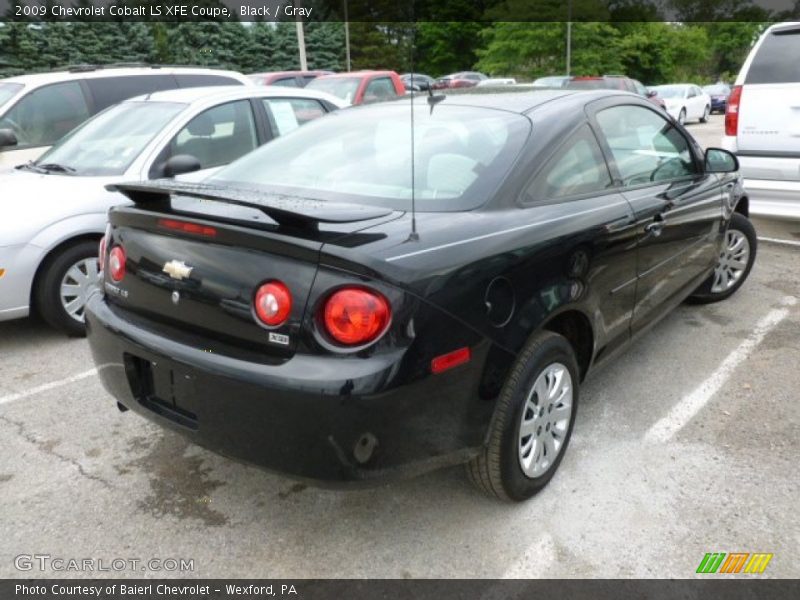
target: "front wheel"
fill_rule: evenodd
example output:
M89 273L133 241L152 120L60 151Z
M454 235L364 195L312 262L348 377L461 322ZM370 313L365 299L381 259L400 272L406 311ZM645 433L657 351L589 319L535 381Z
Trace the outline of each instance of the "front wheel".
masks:
M579 395L579 375L574 351L566 339L555 333L544 331L537 333L530 339L514 364L500 394L490 428L488 441L480 454L467 464L467 472L473 483L485 493L503 500L521 501L526 500L542 490L554 475L567 449L575 418Z
M703 115L700 119L701 124L702 123L706 123L708 121L710 113L710 108L707 104L704 110Z
M718 262L713 273L692 295L691 300L700 303L710 303L723 300L734 294L743 284L750 272L755 260L757 248L757 234L751 222L745 216L738 213L734 213L725 235Z
M679 124L684 125L686 121L686 110L682 108L679 114L678 119Z

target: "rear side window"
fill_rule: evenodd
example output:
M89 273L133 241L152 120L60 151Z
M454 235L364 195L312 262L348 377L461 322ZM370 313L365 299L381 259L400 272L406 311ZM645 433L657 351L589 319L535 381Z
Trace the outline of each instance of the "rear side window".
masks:
M90 89L95 102L95 111L99 111L127 99L161 90L174 89L178 86L172 75L146 75L132 76L89 79L86 82Z
M191 155L198 159L203 169L224 165L244 155L257 147L256 129L250 103L246 100L224 104L210 109L193 118L177 135L170 144L170 156Z
M381 78L376 78L369 82L364 95L364 103L375 102L395 98L397 94L392 81L389 77L383 77Z
M80 84L75 81L43 86L24 97L0 119L0 129L11 129L17 137L18 144L14 149L51 145L84 121L91 115Z
M212 86L243 85L243 83L237 79L225 76L200 74L175 74L179 87L184 88Z
M792 83L800 82L800 29L793 29L789 31L775 32L767 35L760 46L751 64L746 76L745 84Z
M297 98L264 98L263 102L272 119L277 135L284 135L310 121L322 116L327 113L318 100Z
M588 125L584 125L565 143L559 149L536 178L527 193L531 201L543 201L603 191L611 186L612 182L605 160L594 136Z
M270 85L280 86L285 87L299 87L296 79L293 75L292 77L283 78L273 81Z

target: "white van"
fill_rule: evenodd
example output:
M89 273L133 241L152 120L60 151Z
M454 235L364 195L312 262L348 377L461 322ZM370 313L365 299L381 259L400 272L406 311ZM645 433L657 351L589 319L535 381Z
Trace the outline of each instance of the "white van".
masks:
M727 105L722 146L737 155L749 199L749 212L754 215L800 219L800 22L772 25L760 38L745 61L732 89Z
M19 76L0 80L0 170L6 170L37 158L64 135L89 118L108 107L128 98L161 90L217 85L254 85L247 77L235 72L194 68L162 68L155 66L126 67L102 66L79 66L66 71Z

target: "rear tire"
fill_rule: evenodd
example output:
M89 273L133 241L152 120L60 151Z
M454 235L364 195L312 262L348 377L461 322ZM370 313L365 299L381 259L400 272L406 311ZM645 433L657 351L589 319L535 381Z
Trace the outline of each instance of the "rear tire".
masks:
M678 117L678 123L682 125L686 124L686 111L685 109L681 109L681 110Z
M467 464L467 472L471 481L486 494L503 500L518 501L527 500L543 489L555 474L567 449L575 418L579 396L579 373L574 351L568 341L562 335L542 330L531 337L515 362L501 391L490 427L488 441L480 453Z
M34 292L35 305L39 313L48 324L70 336L80 337L85 336L84 307L92 286L96 284L97 274L97 243L90 240L77 242L61 249L54 255L48 258L42 266L35 285Z
M701 124L702 123L706 123L708 121L710 113L711 113L710 107L707 105L705 106L703 115L700 119Z
M743 284L749 275L756 257L757 247L757 234L751 222L745 216L735 212L726 232L718 264L712 274L690 297L690 301L701 304L717 302L726 299L735 293Z

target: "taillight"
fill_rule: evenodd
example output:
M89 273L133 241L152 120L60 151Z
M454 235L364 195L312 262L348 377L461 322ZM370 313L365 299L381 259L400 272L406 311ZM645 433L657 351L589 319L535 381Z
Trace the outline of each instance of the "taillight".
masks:
M256 292L254 303L254 307L257 317L265 324L271 327L278 326L285 322L291 312L292 302L292 296L287 286L283 283L279 281L270 281L260 286Z
M725 135L730 136L736 136L738 132L739 109L741 101L742 89L742 85L737 85L732 88L727 104L725 118Z
M335 341L341 344L351 346L362 345L371 342L384 333L390 321L391 311L388 301L380 293L366 289L356 287L339 289L328 298L323 309L323 320L326 331Z
M99 271L102 272L105 266L106 241L106 234L101 239L99 244L98 253L98 257Z
M120 282L124 278L126 270L126 255L124 249L120 246L115 246L110 250L108 265L110 277L115 282Z

